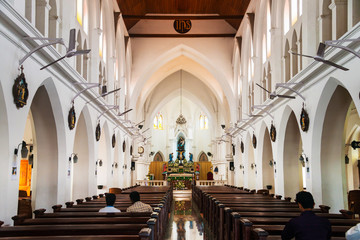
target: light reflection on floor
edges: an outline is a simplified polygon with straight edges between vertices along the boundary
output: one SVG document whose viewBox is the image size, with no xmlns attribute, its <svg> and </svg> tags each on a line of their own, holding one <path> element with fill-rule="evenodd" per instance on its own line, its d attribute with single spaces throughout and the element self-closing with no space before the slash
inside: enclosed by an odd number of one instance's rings
<svg viewBox="0 0 360 240">
<path fill-rule="evenodd" d="M 200 215 L 196 207 L 192 205 L 191 198 L 191 191 L 174 191 L 174 201 L 170 218 L 170 221 L 167 233 L 165 235 L 165 240 L 204 240 L 204 224 Z"/>
</svg>

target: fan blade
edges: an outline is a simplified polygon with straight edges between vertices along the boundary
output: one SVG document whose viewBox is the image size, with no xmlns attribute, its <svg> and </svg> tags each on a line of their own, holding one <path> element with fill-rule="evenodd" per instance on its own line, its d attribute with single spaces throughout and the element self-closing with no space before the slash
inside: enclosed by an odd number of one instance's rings
<svg viewBox="0 0 360 240">
<path fill-rule="evenodd" d="M 268 93 L 272 93 L 257 83 L 255 84 L 258 86 Z"/>
<path fill-rule="evenodd" d="M 313 58 L 315 58 L 313 56 L 302 54 L 297 53 L 290 51 L 289 50 L 290 53 L 296 55 L 304 57 Z"/>
<path fill-rule="evenodd" d="M 52 65 L 57 62 L 65 58 L 65 56 L 64 56 L 60 58 L 55 61 L 50 63 L 50 64 L 47 65 L 42 67 L 42 68 L 39 69 L 42 70 L 50 66 L 51 65 Z"/>
<path fill-rule="evenodd" d="M 295 99 L 295 96 L 285 95 L 275 95 L 278 97 L 284 98 Z"/>
<path fill-rule="evenodd" d="M 324 63 L 340 69 L 346 71 L 350 70 L 349 69 L 335 63 L 328 60 L 322 59 L 324 60 L 319 60 L 319 62 L 323 62 Z"/>
<path fill-rule="evenodd" d="M 320 42 L 319 45 L 317 53 L 317 56 L 323 58 L 324 56 L 324 54 L 326 46 L 324 43 Z"/>
<path fill-rule="evenodd" d="M 81 50 L 70 52 L 67 53 L 66 57 L 69 57 L 67 58 L 72 57 L 78 55 L 88 54 L 91 50 L 92 49 L 87 49 L 89 50 Z"/>
<path fill-rule="evenodd" d="M 67 52 L 71 52 L 71 51 L 75 50 L 76 39 L 75 38 L 76 31 L 75 29 L 71 29 L 70 31 L 69 42 L 69 46 L 67 50 Z"/>
</svg>

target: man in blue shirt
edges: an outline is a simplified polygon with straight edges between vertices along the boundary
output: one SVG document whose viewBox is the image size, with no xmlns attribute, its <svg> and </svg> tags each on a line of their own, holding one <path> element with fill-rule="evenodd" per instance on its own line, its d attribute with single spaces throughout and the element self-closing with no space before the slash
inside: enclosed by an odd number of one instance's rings
<svg viewBox="0 0 360 240">
<path fill-rule="evenodd" d="M 106 204 L 107 206 L 99 210 L 99 212 L 120 212 L 120 210 L 114 207 L 114 204 L 116 200 L 116 195 L 112 193 L 107 193 L 106 196 Z"/>
<path fill-rule="evenodd" d="M 302 191 L 296 194 L 296 201 L 301 211 L 301 215 L 290 220 L 286 225 L 282 233 L 282 240 L 289 240 L 295 237 L 295 240 L 324 240 L 331 239 L 331 225 L 328 219 L 317 216 L 312 210 L 315 204 L 313 197 L 309 192 Z"/>
</svg>

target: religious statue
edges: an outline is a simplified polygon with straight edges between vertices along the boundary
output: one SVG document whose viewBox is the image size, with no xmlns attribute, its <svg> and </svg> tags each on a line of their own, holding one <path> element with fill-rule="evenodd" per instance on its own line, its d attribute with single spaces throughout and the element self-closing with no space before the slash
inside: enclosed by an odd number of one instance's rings
<svg viewBox="0 0 360 240">
<path fill-rule="evenodd" d="M 189 161 L 192 162 L 193 162 L 193 154 L 191 153 L 189 153 Z"/>
<path fill-rule="evenodd" d="M 183 137 L 180 137 L 178 141 L 178 151 L 185 151 L 185 141 Z"/>
<path fill-rule="evenodd" d="M 173 153 L 169 154 L 169 162 L 172 162 L 173 160 Z"/>
<path fill-rule="evenodd" d="M 167 171 L 167 167 L 165 162 L 163 165 L 163 175 L 165 172 L 165 175 Z"/>
</svg>

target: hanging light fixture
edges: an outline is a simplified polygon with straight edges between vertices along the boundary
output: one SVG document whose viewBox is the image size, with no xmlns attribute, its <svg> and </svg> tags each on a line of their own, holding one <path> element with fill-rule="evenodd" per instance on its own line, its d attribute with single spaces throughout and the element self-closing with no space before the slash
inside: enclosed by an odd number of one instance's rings
<svg viewBox="0 0 360 240">
<path fill-rule="evenodd" d="M 187 123 L 185 122 L 187 122 L 185 118 L 182 114 L 182 70 L 180 70 L 180 114 L 177 119 L 176 122 L 177 124 L 182 125 Z"/>
</svg>

